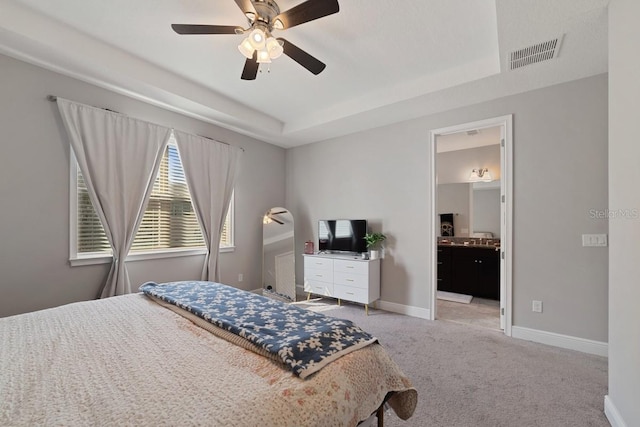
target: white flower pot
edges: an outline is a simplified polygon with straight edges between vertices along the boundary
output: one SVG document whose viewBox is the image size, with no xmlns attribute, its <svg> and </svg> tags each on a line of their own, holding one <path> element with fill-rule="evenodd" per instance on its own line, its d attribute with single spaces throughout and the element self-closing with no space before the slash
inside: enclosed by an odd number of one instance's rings
<svg viewBox="0 0 640 427">
<path fill-rule="evenodd" d="M 372 260 L 379 259 L 380 257 L 380 251 L 378 250 L 370 250 L 370 259 Z"/>
</svg>

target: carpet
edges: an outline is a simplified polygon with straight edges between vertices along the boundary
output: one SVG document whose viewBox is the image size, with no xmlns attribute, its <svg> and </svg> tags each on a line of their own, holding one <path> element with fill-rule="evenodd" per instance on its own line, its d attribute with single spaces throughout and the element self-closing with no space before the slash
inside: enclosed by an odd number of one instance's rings
<svg viewBox="0 0 640 427">
<path fill-rule="evenodd" d="M 443 291 L 437 291 L 437 299 L 455 302 L 469 304 L 474 296 L 462 294 Z"/>
<path fill-rule="evenodd" d="M 607 392 L 607 358 L 507 337 L 499 331 L 446 321 L 431 321 L 388 312 L 370 307 L 368 317 L 363 306 L 345 302 L 339 307 L 333 299 L 327 298 L 298 303 L 302 306 L 328 315 L 349 319 L 368 332 L 376 336 L 412 382 L 418 392 L 418 404 L 413 417 L 406 421 L 401 420 L 391 412 L 385 413 L 385 427 L 611 427 L 603 412 L 603 400 Z"/>
</svg>

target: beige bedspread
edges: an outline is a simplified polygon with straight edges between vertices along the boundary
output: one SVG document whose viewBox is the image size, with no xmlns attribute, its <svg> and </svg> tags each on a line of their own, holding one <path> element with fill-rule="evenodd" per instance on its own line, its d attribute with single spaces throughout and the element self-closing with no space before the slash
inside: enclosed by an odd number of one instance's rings
<svg viewBox="0 0 640 427">
<path fill-rule="evenodd" d="M 398 391 L 390 403 L 400 418 L 409 418 L 415 408 L 417 392 L 380 345 L 374 344 L 345 356 L 306 380 L 301 380 L 274 362 L 215 336 L 175 313 L 160 306 L 139 293 L 102 300 L 78 303 L 32 313 L 0 319 L 0 426 L 62 425 L 117 425 L 146 426 L 169 425 L 246 426 L 353 426 L 374 412 L 389 391 Z"/>
</svg>

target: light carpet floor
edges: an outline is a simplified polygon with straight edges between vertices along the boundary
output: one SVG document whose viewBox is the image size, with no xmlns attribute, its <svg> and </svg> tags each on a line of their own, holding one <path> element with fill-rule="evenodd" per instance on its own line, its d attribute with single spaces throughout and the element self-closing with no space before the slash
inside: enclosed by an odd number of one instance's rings
<svg viewBox="0 0 640 427">
<path fill-rule="evenodd" d="M 391 412 L 386 413 L 385 426 L 456 427 L 526 427 L 530 426 L 551 427 L 604 427 L 609 425 L 603 412 L 603 400 L 607 392 L 607 358 L 600 357 L 507 337 L 499 331 L 448 321 L 430 321 L 372 309 L 366 317 L 363 306 L 348 304 L 338 307 L 334 299 L 320 299 L 296 304 L 334 316 L 349 319 L 376 336 L 411 380 L 419 393 L 419 400 L 414 416 L 404 423 Z"/>
</svg>

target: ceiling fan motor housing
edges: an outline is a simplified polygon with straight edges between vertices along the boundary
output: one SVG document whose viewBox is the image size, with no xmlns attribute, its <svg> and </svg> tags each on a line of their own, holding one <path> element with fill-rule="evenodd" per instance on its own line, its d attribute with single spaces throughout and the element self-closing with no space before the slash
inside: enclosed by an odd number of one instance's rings
<svg viewBox="0 0 640 427">
<path fill-rule="evenodd" d="M 268 0 L 251 0 L 254 7 L 257 13 L 256 18 L 254 22 L 261 21 L 267 24 L 268 29 L 270 32 L 273 28 L 273 24 L 274 18 L 280 14 L 280 10 L 278 6 L 274 1 Z"/>
</svg>

